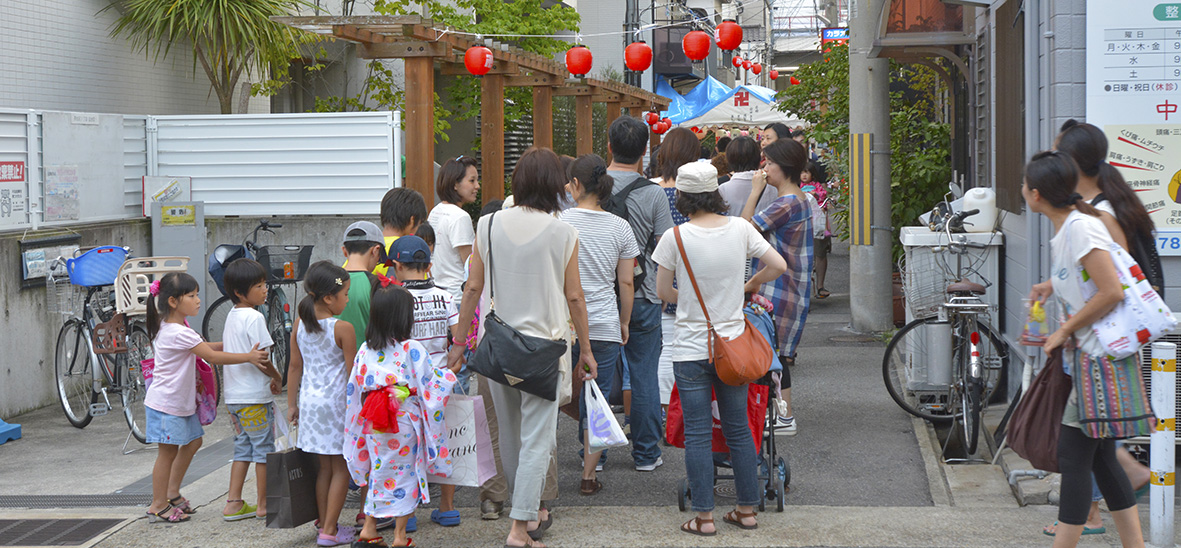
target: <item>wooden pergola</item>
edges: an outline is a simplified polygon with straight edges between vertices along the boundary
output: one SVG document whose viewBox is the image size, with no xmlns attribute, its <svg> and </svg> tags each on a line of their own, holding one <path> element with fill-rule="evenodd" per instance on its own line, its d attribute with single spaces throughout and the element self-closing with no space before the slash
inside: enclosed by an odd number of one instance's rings
<svg viewBox="0 0 1181 548">
<path fill-rule="evenodd" d="M 303 30 L 325 35 L 359 44 L 358 56 L 365 59 L 405 59 L 407 148 L 406 153 L 406 186 L 416 190 L 429 200 L 433 195 L 435 63 L 439 63 L 443 75 L 467 75 L 462 56 L 472 46 L 482 45 L 492 49 L 495 61 L 492 70 L 481 78 L 481 143 L 483 194 L 486 199 L 503 198 L 504 164 L 504 111 L 506 87 L 531 87 L 533 99 L 533 141 L 535 146 L 552 148 L 553 134 L 552 100 L 554 96 L 575 96 L 577 128 L 576 150 L 578 155 L 592 153 L 593 131 L 592 115 L 594 102 L 606 102 L 608 126 L 626 108 L 631 116 L 639 117 L 644 109 L 667 110 L 670 99 L 624 83 L 586 78 L 571 79 L 564 64 L 513 46 L 488 40 L 480 41 L 417 15 L 402 16 L 344 16 L 274 17 L 275 21 Z"/>
</svg>

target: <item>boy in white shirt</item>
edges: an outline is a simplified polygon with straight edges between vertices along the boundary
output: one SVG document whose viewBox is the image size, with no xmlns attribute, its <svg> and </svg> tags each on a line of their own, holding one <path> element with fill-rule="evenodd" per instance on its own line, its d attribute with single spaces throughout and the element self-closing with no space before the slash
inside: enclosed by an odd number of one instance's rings
<svg viewBox="0 0 1181 548">
<path fill-rule="evenodd" d="M 391 245 L 389 256 L 394 263 L 393 269 L 397 278 L 411 294 L 414 300 L 414 323 L 411 336 L 426 348 L 435 367 L 445 367 L 450 341 L 458 335 L 458 310 L 454 303 L 454 298 L 450 292 L 435 286 L 430 274 L 431 266 L 431 252 L 426 242 L 420 236 L 402 236 Z M 432 511 L 431 520 L 439 525 L 451 527 L 460 525 L 460 513 L 453 507 L 455 485 L 442 485 L 439 508 Z M 469 380 L 466 376 L 460 376 L 455 389 L 455 393 L 467 393 Z"/>
<path fill-rule="evenodd" d="M 258 367 L 250 363 L 224 365 L 224 399 L 235 431 L 233 463 L 231 469 L 230 487 L 222 517 L 228 522 L 266 516 L 266 454 L 275 451 L 274 432 L 275 411 L 273 395 L 282 392 L 283 376 L 268 362 Z M 226 268 L 224 279 L 225 292 L 235 304 L 226 318 L 222 339 L 224 352 L 246 352 L 257 346 L 260 350 L 273 346 L 273 341 L 267 329 L 265 316 L 254 308 L 267 302 L 266 270 L 256 261 L 244 258 L 235 261 Z M 257 486 L 257 506 L 245 503 L 242 497 L 243 485 L 251 463 L 255 463 Z"/>
</svg>

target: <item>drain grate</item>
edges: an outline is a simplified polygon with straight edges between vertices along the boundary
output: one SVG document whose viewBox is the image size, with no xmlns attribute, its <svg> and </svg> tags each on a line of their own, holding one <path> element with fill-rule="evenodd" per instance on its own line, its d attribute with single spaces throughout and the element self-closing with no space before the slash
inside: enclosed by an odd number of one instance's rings
<svg viewBox="0 0 1181 548">
<path fill-rule="evenodd" d="M 118 519 L 42 519 L 40 520 L 0 520 L 0 546 L 75 546 L 84 544 L 123 521 Z"/>
<path fill-rule="evenodd" d="M 139 506 L 148 506 L 151 501 L 151 494 L 129 493 L 127 494 L 72 495 L 0 495 L 0 508 L 20 508 L 43 509 L 112 507 Z"/>
</svg>

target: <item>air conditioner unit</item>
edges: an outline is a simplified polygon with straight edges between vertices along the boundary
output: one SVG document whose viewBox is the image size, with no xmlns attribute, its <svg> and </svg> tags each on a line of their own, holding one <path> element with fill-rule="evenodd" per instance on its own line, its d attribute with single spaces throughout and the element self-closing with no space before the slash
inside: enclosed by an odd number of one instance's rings
<svg viewBox="0 0 1181 548">
<path fill-rule="evenodd" d="M 691 30 L 686 27 L 669 27 L 654 29 L 653 60 L 654 73 L 669 76 L 680 76 L 693 75 L 695 71 L 692 62 L 684 53 L 682 42 L 683 38 Z"/>
</svg>

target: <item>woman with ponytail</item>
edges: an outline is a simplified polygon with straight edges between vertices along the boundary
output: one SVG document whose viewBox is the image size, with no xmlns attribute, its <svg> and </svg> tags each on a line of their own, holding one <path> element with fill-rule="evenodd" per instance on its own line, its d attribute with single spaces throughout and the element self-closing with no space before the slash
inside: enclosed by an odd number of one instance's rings
<svg viewBox="0 0 1181 548">
<path fill-rule="evenodd" d="M 590 343 L 599 368 L 595 381 L 604 395 L 611 392 L 615 368 L 620 356 L 621 346 L 628 341 L 628 325 L 632 314 L 634 291 L 633 279 L 635 258 L 641 254 L 634 234 L 626 221 L 602 208 L 602 204 L 611 197 L 614 181 L 607 173 L 605 161 L 594 153 L 576 158 L 569 168 L 567 190 L 578 205 L 561 213 L 559 219 L 577 228 L 579 246 L 578 265 L 588 313 Z M 583 456 L 584 462 L 580 493 L 591 496 L 603 488 L 596 476 L 606 458 L 605 452 L 590 453 L 587 449 L 585 400 L 579 398 L 580 436 L 584 444 Z M 576 361 L 580 351 L 579 344 L 574 344 L 573 355 Z"/>
<path fill-rule="evenodd" d="M 1062 127 L 1055 148 L 1070 155 L 1078 165 L 1080 172 L 1077 192 L 1088 202 L 1101 212 L 1100 216 L 1115 242 L 1120 244 L 1137 262 L 1156 291 L 1164 297 L 1164 285 L 1163 274 L 1155 243 L 1155 227 L 1143 203 L 1116 168 L 1104 160 L 1108 154 L 1108 141 L 1103 131 L 1094 125 L 1068 120 Z"/>
<path fill-rule="evenodd" d="M 1044 302 L 1051 294 L 1057 297 L 1066 318 L 1042 346 L 1046 353 L 1061 352 L 1063 365 L 1075 377 L 1098 360 L 1112 360 L 1104 367 L 1119 368 L 1137 367 L 1134 356 L 1120 360 L 1087 355 L 1083 350 L 1095 336 L 1090 326 L 1113 309 L 1123 299 L 1123 290 L 1109 250 L 1113 241 L 1094 208 L 1077 193 L 1078 167 L 1068 153 L 1051 151 L 1038 153 L 1026 166 L 1022 195 L 1031 212 L 1043 214 L 1053 223 L 1054 235 L 1051 240 L 1051 279 L 1033 286 L 1029 298 Z M 1107 502 L 1124 546 L 1143 546 L 1135 495 L 1127 476 L 1117 459 L 1115 441 L 1111 439 L 1091 438 L 1081 430 L 1083 421 L 1090 420 L 1076 390 L 1072 390 L 1063 415 L 1058 447 L 1058 462 L 1062 476 L 1061 499 L 1054 543 L 1055 548 L 1076 546 L 1085 528 L 1091 496 L 1091 474 Z M 1090 280 L 1086 288 L 1082 281 L 1085 276 Z"/>
<path fill-rule="evenodd" d="M 351 543 L 356 533 L 354 527 L 336 525 L 348 490 L 350 476 L 343 452 L 345 426 L 347 377 L 357 350 L 355 330 L 349 322 L 337 319 L 347 306 L 350 276 L 344 269 L 327 261 L 319 261 L 309 268 L 304 280 L 305 296 L 298 305 L 299 319 L 291 334 L 288 397 L 288 421 L 300 426 L 297 448 L 319 456 L 319 467 L 316 486 L 317 507 L 319 512 L 317 545 L 332 546 Z"/>
</svg>

